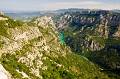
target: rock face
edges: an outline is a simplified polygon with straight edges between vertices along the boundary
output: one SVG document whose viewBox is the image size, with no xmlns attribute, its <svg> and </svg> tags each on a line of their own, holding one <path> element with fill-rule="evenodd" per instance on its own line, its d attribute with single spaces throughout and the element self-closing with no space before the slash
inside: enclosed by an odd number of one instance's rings
<svg viewBox="0 0 120 79">
<path fill-rule="evenodd" d="M 28 42 L 28 41 L 38 37 L 41 36 L 41 32 L 39 31 L 38 27 L 30 27 L 28 26 L 27 28 L 23 30 L 18 28 L 12 28 L 11 30 L 11 28 L 7 31 L 11 34 L 11 38 L 10 36 L 11 39 L 9 39 L 5 37 L 2 37 L 1 35 L 2 40 L 1 38 L 1 42 L 3 42 L 5 43 L 1 46 L 3 46 L 0 51 L 2 52 L 0 53 L 6 53 L 10 52 L 8 53 L 12 52 L 17 51 L 15 50 L 21 49 L 24 44 Z"/>
<path fill-rule="evenodd" d="M 114 34 L 114 37 L 120 37 L 120 25 L 119 25 L 117 30 Z"/>
<path fill-rule="evenodd" d="M 51 26 L 55 26 L 54 25 L 53 21 L 51 17 L 44 16 L 40 18 L 38 18 L 33 22 L 39 26 L 43 27 L 41 28 L 45 28 L 49 27 L 50 24 Z M 49 25 L 48 25 L 48 24 L 49 24 Z"/>
<path fill-rule="evenodd" d="M 97 50 L 100 50 L 104 48 L 105 47 L 99 44 L 99 43 L 93 40 L 90 41 L 88 41 L 88 43 L 86 43 L 86 47 L 89 48 L 91 51 L 97 51 Z M 88 43 L 89 43 L 89 44 Z M 88 45 L 87 44 L 88 44 Z"/>
<path fill-rule="evenodd" d="M 92 62 L 90 62 L 84 58 L 75 54 L 71 52 L 70 48 L 65 45 L 62 45 L 59 43 L 58 34 L 55 30 L 55 26 L 51 17 L 50 17 L 42 16 L 44 17 L 39 17 L 31 22 L 29 24 L 25 23 L 20 26 L 18 26 L 12 27 L 14 26 L 14 22 L 17 26 L 16 21 L 11 20 L 12 23 L 13 21 L 13 26 L 11 26 L 7 25 L 5 29 L 0 29 L 0 30 L 4 30 L 6 34 L 2 34 L 4 33 L 0 32 L 0 50 L 1 54 L 0 61 L 2 66 L 10 73 L 11 77 L 11 79 L 25 79 L 23 78 L 32 79 L 75 79 L 98 78 L 104 78 L 109 79 L 109 77 L 105 74 L 101 72 L 100 72 L 99 68 L 95 66 Z M 9 79 L 9 74 L 5 75 L 2 72 L 0 75 L 3 74 L 5 79 L 5 78 Z M 4 26 L 4 22 L 2 22 L 3 24 Z M 7 23 L 6 20 L 5 23 Z"/>
<path fill-rule="evenodd" d="M 109 11 L 90 11 L 86 13 L 82 12 L 68 12 L 60 16 L 59 22 L 58 20 L 56 24 L 56 25 L 58 29 L 58 30 L 62 30 L 61 29 L 65 31 L 66 32 L 70 32 L 67 36 L 72 33 L 73 31 L 73 36 L 76 37 L 74 40 L 78 37 L 89 36 L 100 38 L 104 37 L 103 38 L 103 39 L 106 38 L 106 39 L 110 37 L 110 38 L 113 37 L 118 38 L 120 37 L 119 34 L 120 17 L 120 14 L 118 13 L 113 13 Z M 99 42 L 97 43 L 96 41 L 97 45 L 94 43 L 93 45 L 94 39 L 91 44 L 90 46 L 89 44 L 90 49 L 92 45 L 93 50 L 91 51 L 96 51 L 96 49 L 100 50 L 101 48 Z M 90 44 L 90 42 L 86 40 L 85 42 L 89 42 L 87 43 Z M 85 47 L 88 46 L 87 44 Z M 102 47 L 103 49 L 104 44 Z M 80 39 L 78 38 L 80 41 L 81 37 Z"/>
<path fill-rule="evenodd" d="M 101 11 L 90 11 L 85 13 L 81 12 L 66 12 L 66 13 L 61 15 L 56 25 L 57 25 L 58 30 L 63 31 L 64 31 L 65 37 L 65 41 L 68 46 L 72 49 L 72 51 L 76 52 L 87 57 L 96 63 L 105 68 L 114 72 L 114 71 L 118 73 L 120 72 L 116 70 L 119 70 L 120 63 L 119 59 L 120 61 L 120 13 L 115 13 L 111 11 L 103 11 L 99 10 Z"/>
<path fill-rule="evenodd" d="M 0 65 L 0 79 L 11 79 L 11 75 L 7 72 L 1 64 Z"/>
<path fill-rule="evenodd" d="M 0 17 L 0 20 L 8 20 L 8 18 L 6 18 Z"/>
</svg>

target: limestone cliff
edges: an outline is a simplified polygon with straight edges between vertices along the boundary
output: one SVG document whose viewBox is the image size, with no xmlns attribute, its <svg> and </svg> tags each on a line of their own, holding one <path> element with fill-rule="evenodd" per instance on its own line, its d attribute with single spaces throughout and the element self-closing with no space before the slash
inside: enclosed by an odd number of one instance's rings
<svg viewBox="0 0 120 79">
<path fill-rule="evenodd" d="M 67 12 L 63 14 L 59 17 L 59 19 L 56 23 L 56 25 L 58 29 L 58 31 L 63 31 L 65 35 L 65 41 L 68 46 L 70 46 L 71 49 L 78 54 L 84 55 L 85 56 L 92 61 L 98 64 L 106 69 L 106 71 L 110 71 L 111 72 L 116 74 L 114 75 L 119 75 L 120 73 L 120 67 L 119 69 L 120 63 L 120 27 L 120 13 L 116 13 L 111 11 L 98 10 L 92 11 L 93 10 L 89 11 L 88 9 L 88 11 L 84 13 L 82 12 Z"/>
<path fill-rule="evenodd" d="M 102 78 L 109 79 L 109 78 L 106 73 L 101 72 L 99 67 L 83 57 L 75 54 L 72 52 L 71 52 L 70 48 L 65 45 L 61 45 L 59 42 L 58 36 L 58 32 L 56 32 L 55 27 L 55 26 L 51 17 L 50 17 L 42 16 L 44 17 L 39 17 L 33 20 L 29 23 L 25 23 L 23 22 L 22 24 L 17 21 L 11 20 L 13 19 L 8 18 L 8 21 L 4 20 L 5 21 L 0 21 L 1 23 L 0 27 L 4 27 L 5 28 L 0 28 L 1 32 L 0 33 L 0 55 L 1 53 L 0 61 L 5 70 L 8 71 L 8 72 L 10 76 L 5 79 L 9 79 L 88 79 L 86 78 L 91 79 L 97 78 L 102 79 Z M 7 77 L 5 75 L 4 79 Z M 8 25 L 5 24 L 7 23 Z"/>
<path fill-rule="evenodd" d="M 108 11 L 104 11 L 100 10 L 101 11 L 91 11 L 87 13 L 75 12 L 67 12 L 63 14 L 59 17 L 59 19 L 56 23 L 56 28 L 57 26 L 58 30 L 64 30 L 65 33 L 67 37 L 72 36 L 70 37 L 75 39 L 73 40 L 80 39 L 78 40 L 76 41 L 80 42 L 79 40 L 82 39 L 78 37 L 81 37 L 86 36 L 93 37 L 96 39 L 92 40 L 92 44 L 91 41 L 87 40 L 85 41 L 86 38 L 89 38 L 87 37 L 84 38 L 84 43 L 85 43 L 84 46 L 87 47 L 89 46 L 92 51 L 96 51 L 96 49 L 100 50 L 101 49 L 106 45 L 101 44 L 100 40 L 94 40 L 100 38 L 101 38 L 101 41 L 105 39 L 112 38 L 118 38 L 120 37 L 119 34 L 120 17 L 120 14 L 118 13 L 116 13 Z M 79 44 L 82 44 L 83 42 L 82 40 L 81 43 Z M 100 41 L 98 42 L 95 41 Z M 89 39 L 91 39 L 90 37 Z M 92 50 L 91 48 L 92 46 Z M 67 33 L 68 32 L 70 33 Z M 89 45 L 90 44 L 92 45 Z"/>
</svg>

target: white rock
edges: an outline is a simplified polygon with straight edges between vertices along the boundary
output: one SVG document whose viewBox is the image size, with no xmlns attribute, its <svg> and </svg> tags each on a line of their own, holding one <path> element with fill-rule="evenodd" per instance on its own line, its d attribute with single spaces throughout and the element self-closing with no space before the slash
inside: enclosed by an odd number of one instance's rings
<svg viewBox="0 0 120 79">
<path fill-rule="evenodd" d="M 11 78 L 10 74 L 6 71 L 2 65 L 0 63 L 0 79 L 11 79 Z"/>
<path fill-rule="evenodd" d="M 19 70 L 15 70 L 19 73 L 22 74 L 23 78 L 27 78 L 30 79 L 28 75 L 22 71 L 21 73 Z"/>
<path fill-rule="evenodd" d="M 8 20 L 8 18 L 0 17 L 0 20 Z"/>
</svg>

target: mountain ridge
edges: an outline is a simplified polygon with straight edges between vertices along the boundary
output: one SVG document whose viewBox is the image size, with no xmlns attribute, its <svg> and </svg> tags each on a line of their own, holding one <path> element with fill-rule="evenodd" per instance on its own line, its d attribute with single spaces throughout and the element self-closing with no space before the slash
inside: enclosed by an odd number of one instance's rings
<svg viewBox="0 0 120 79">
<path fill-rule="evenodd" d="M 0 38 L 0 48 L 3 50 L 0 50 L 1 54 L 0 61 L 2 66 L 8 71 L 11 76 L 11 78 L 8 77 L 7 79 L 77 79 L 85 79 L 87 78 L 92 79 L 96 79 L 96 78 L 100 79 L 105 78 L 105 79 L 109 79 L 108 75 L 102 72 L 101 73 L 99 67 L 88 60 L 87 60 L 81 56 L 74 54 L 68 46 L 64 45 L 61 44 L 58 37 L 58 33 L 55 29 L 53 21 L 51 17 L 43 16 L 44 17 L 39 17 L 33 20 L 29 23 L 24 22 L 20 22 L 12 19 L 8 18 L 8 20 L 0 20 L 1 24 L 0 27 L 4 27 L 5 28 L 0 28 L 0 30 L 3 30 L 7 33 L 5 34 L 4 34 L 0 32 L 1 37 Z M 7 26 L 6 24 L 7 22 Z"/>
</svg>

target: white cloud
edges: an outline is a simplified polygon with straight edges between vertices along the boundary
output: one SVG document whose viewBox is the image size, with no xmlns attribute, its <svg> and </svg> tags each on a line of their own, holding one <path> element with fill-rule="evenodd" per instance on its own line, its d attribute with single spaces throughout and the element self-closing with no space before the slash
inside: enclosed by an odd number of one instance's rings
<svg viewBox="0 0 120 79">
<path fill-rule="evenodd" d="M 11 10 L 26 11 L 32 11 L 47 10 L 61 9 L 70 8 L 78 8 L 93 9 L 108 9 L 106 10 L 111 9 L 120 9 L 120 2 L 116 0 L 18 0 L 20 1 L 14 0 L 11 1 L 7 0 L 0 0 L 0 10 Z"/>
<path fill-rule="evenodd" d="M 120 9 L 120 4 L 118 3 L 115 4 L 111 3 L 108 4 L 103 2 L 95 1 L 88 1 L 84 0 L 86 1 L 72 2 L 59 2 L 53 3 L 49 3 L 45 5 L 44 4 L 44 8 L 45 10 L 50 9 L 60 9 L 64 8 L 62 9 L 67 8 L 81 8 L 94 9 L 104 9 L 108 10 L 115 9 Z"/>
</svg>

